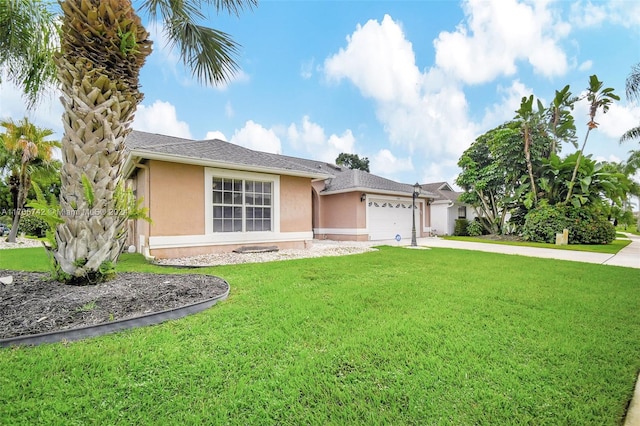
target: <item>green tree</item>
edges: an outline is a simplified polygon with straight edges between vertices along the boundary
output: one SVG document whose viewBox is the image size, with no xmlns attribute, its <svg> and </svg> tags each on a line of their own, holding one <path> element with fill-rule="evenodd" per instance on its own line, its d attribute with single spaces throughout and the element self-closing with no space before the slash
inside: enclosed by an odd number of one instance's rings
<svg viewBox="0 0 640 426">
<path fill-rule="evenodd" d="M 124 159 L 125 140 L 142 96 L 139 84 L 139 73 L 151 49 L 152 42 L 130 0 L 64 0 L 60 2 L 62 12 L 60 52 L 54 56 L 62 93 L 64 134 L 62 140 L 62 161 L 60 204 L 63 222 L 57 227 L 54 255 L 59 278 L 79 285 L 104 279 L 104 265 L 116 264 L 124 242 L 126 217 L 111 215 L 118 201 L 117 190 L 122 187 L 121 170 Z M 224 11 L 237 15 L 246 7 L 251 8 L 257 4 L 257 0 L 143 0 L 140 9 L 152 19 L 161 21 L 170 45 L 176 47 L 184 64 L 189 67 L 200 82 L 214 85 L 228 81 L 238 69 L 235 59 L 239 46 L 225 33 L 199 24 L 206 18 L 200 7 L 213 6 L 217 12 Z M 17 52 L 17 60 L 28 61 L 29 57 Z"/>
<path fill-rule="evenodd" d="M 473 206 L 483 219 L 481 222 L 488 232 L 496 234 L 503 233 L 507 216 L 510 210 L 517 205 L 519 195 L 518 190 L 522 184 L 522 177 L 526 177 L 527 166 L 522 155 L 522 146 L 521 127 L 520 123 L 515 121 L 506 123 L 478 137 L 463 154 L 458 162 L 461 172 L 456 179 L 456 184 L 464 190 L 460 200 Z"/>
<path fill-rule="evenodd" d="M 549 129 L 552 136 L 553 140 L 549 154 L 549 159 L 552 154 L 558 154 L 561 150 L 562 142 L 569 142 L 577 149 L 576 129 L 574 117 L 571 113 L 578 98 L 573 96 L 570 90 L 570 86 L 566 85 L 561 91 L 555 91 L 555 95 L 549 107 L 546 111 Z"/>
<path fill-rule="evenodd" d="M 16 123 L 12 120 L 0 121 L 0 126 L 5 128 L 6 132 L 0 136 L 0 141 L 6 154 L 2 156 L 3 162 L 0 166 L 9 173 L 10 189 L 13 195 L 13 219 L 12 228 L 8 238 L 8 242 L 16 242 L 18 227 L 32 182 L 32 177 L 37 171 L 51 167 L 52 161 L 53 149 L 60 146 L 59 142 L 44 140 L 53 134 L 52 130 L 38 128 L 26 118 Z"/>
<path fill-rule="evenodd" d="M 599 126 L 595 120 L 598 110 L 601 109 L 603 114 L 608 111 L 612 102 L 620 100 L 619 96 L 615 94 L 613 88 L 603 88 L 603 82 L 599 80 L 595 74 L 590 77 L 586 98 L 589 103 L 589 120 L 587 124 L 588 128 L 581 148 L 578 152 L 578 156 L 576 162 L 566 198 L 565 203 L 569 202 L 571 198 L 575 184 L 581 159 L 591 130 L 595 129 Z"/>
<path fill-rule="evenodd" d="M 343 165 L 351 169 L 357 169 L 362 170 L 368 172 L 370 171 L 369 166 L 369 159 L 366 157 L 361 158 L 356 154 L 340 153 L 335 161 L 337 165 Z"/>
<path fill-rule="evenodd" d="M 517 114 L 515 118 L 521 124 L 521 132 L 523 143 L 523 150 L 529 178 L 530 192 L 530 196 L 528 202 L 528 208 L 536 204 L 538 199 L 536 183 L 533 167 L 533 162 L 531 156 L 532 146 L 534 142 L 534 132 L 539 131 L 543 128 L 543 118 L 545 114 L 545 108 L 539 100 L 537 102 L 537 110 L 533 109 L 534 95 L 522 98 L 520 107 L 516 112 Z"/>
</svg>

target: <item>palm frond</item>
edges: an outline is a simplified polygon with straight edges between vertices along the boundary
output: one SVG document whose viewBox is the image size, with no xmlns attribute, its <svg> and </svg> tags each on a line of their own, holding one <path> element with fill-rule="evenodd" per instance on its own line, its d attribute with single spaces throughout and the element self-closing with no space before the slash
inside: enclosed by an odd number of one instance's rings
<svg viewBox="0 0 640 426">
<path fill-rule="evenodd" d="M 245 8 L 251 8 L 257 4 L 257 0 L 148 0 L 143 3 L 142 8 L 152 20 L 161 20 L 168 40 L 169 47 L 178 49 L 183 64 L 189 68 L 200 83 L 215 85 L 226 83 L 235 75 L 239 67 L 236 61 L 240 46 L 226 33 L 200 24 L 206 17 L 200 8 L 205 4 L 212 5 L 217 13 L 225 10 L 232 14 L 237 15 Z"/>
<path fill-rule="evenodd" d="M 634 140 L 638 140 L 640 143 L 640 126 L 631 129 L 625 132 L 620 138 L 620 143 Z"/>
<path fill-rule="evenodd" d="M 629 100 L 635 100 L 640 101 L 640 62 L 632 67 L 632 70 L 626 80 L 626 95 Z"/>
</svg>

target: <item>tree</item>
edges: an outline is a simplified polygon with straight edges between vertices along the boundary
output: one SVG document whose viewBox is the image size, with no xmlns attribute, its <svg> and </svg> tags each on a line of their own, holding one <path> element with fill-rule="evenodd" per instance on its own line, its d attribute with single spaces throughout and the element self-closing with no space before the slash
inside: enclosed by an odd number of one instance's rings
<svg viewBox="0 0 640 426">
<path fill-rule="evenodd" d="M 29 106 L 34 106 L 43 88 L 57 84 L 53 55 L 57 44 L 59 25 L 54 13 L 46 2 L 41 0 L 1 0 L 0 5 L 0 67 L 6 74 L 7 80 L 22 88 L 26 99 Z M 2 77 L 0 73 L 0 84 Z"/>
<path fill-rule="evenodd" d="M 59 278 L 71 283 L 84 284 L 104 279 L 104 270 L 117 261 L 124 242 L 126 212 L 118 212 L 118 191 L 122 192 L 121 169 L 124 159 L 125 138 L 128 134 L 138 104 L 142 98 L 138 81 L 140 71 L 153 44 L 130 0 L 63 0 L 60 4 L 62 10 L 60 51 L 55 57 L 58 78 L 61 83 L 64 133 L 62 140 L 62 161 L 60 204 L 63 222 L 57 228 L 53 255 Z M 258 0 L 188 0 L 182 1 L 144 0 L 140 8 L 153 20 L 159 19 L 171 46 L 177 47 L 183 62 L 191 69 L 198 80 L 207 84 L 218 84 L 227 81 L 238 68 L 234 59 L 239 46 L 225 33 L 200 25 L 198 21 L 206 18 L 199 7 L 212 5 L 218 13 L 222 10 L 238 15 L 242 9 L 256 5 Z M 27 61 L 28 55 L 17 55 L 20 60 Z"/>
<path fill-rule="evenodd" d="M 361 159 L 357 154 L 340 153 L 336 159 L 336 165 L 343 165 L 351 169 L 357 169 L 362 170 L 368 172 L 370 171 L 369 166 L 369 158 L 365 157 Z"/>
<path fill-rule="evenodd" d="M 516 204 L 518 199 L 518 189 L 522 183 L 522 176 L 526 176 L 526 164 L 522 155 L 522 140 L 520 130 L 520 122 L 510 122 L 491 130 L 477 138 L 471 146 L 464 152 L 457 164 L 462 170 L 456 180 L 456 184 L 460 186 L 465 192 L 461 195 L 460 200 L 473 206 L 483 219 L 481 222 L 488 232 L 496 234 L 503 233 L 506 219 L 509 212 Z"/>
<path fill-rule="evenodd" d="M 575 120 L 571 113 L 578 98 L 573 96 L 570 90 L 570 86 L 566 85 L 561 91 L 556 90 L 554 98 L 546 111 L 548 122 L 550 132 L 553 138 L 553 142 L 549 154 L 549 159 L 553 153 L 557 154 L 561 151 L 561 142 L 569 142 L 577 149 Z"/>
<path fill-rule="evenodd" d="M 626 96 L 628 100 L 633 101 L 640 101 L 640 62 L 632 67 L 632 71 L 627 78 L 626 83 Z M 639 125 L 627 131 L 626 131 L 620 139 L 620 142 L 623 142 L 631 140 L 640 140 L 640 125 Z"/>
<path fill-rule="evenodd" d="M 532 145 L 534 141 L 533 132 L 542 128 L 542 119 L 545 113 L 545 109 L 539 99 L 537 102 L 537 109 L 535 112 L 533 108 L 534 95 L 522 98 L 520 107 L 516 112 L 517 114 L 515 118 L 521 123 L 521 132 L 523 140 L 523 147 L 526 165 L 529 178 L 530 190 L 530 199 L 528 207 L 537 203 L 538 197 L 531 156 Z"/>
<path fill-rule="evenodd" d="M 32 176 L 38 168 L 48 168 L 52 162 L 53 148 L 61 146 L 58 141 L 48 141 L 44 139 L 53 134 L 52 130 L 38 128 L 25 118 L 17 123 L 12 120 L 2 121 L 0 125 L 6 129 L 6 133 L 0 135 L 0 140 L 6 153 L 3 158 L 2 168 L 9 171 L 9 179 L 13 202 L 13 219 L 12 228 L 8 238 L 8 242 L 16 242 L 18 227 L 32 182 Z"/>
<path fill-rule="evenodd" d="M 587 124 L 588 128 L 581 148 L 578 152 L 579 153 L 570 183 L 565 203 L 568 203 L 571 198 L 581 160 L 590 132 L 598 127 L 598 123 L 594 121 L 598 110 L 602 109 L 603 114 L 607 112 L 612 102 L 620 100 L 619 96 L 615 94 L 613 88 L 603 88 L 603 82 L 598 80 L 597 75 L 592 75 L 590 78 L 586 96 L 589 103 L 589 121 Z"/>
</svg>

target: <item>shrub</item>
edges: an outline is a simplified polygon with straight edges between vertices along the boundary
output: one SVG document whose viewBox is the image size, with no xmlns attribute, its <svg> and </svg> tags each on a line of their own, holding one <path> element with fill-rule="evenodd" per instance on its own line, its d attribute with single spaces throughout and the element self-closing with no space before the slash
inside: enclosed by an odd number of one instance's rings
<svg viewBox="0 0 640 426">
<path fill-rule="evenodd" d="M 603 214 L 593 210 L 581 208 L 571 207 L 567 209 L 567 216 L 569 223 L 569 239 L 570 243 L 581 244 L 610 244 L 615 238 L 615 227 L 607 219 Z"/>
<path fill-rule="evenodd" d="M 602 213 L 590 208 L 567 206 L 561 205 L 550 206 L 546 204 L 542 204 L 530 211 L 526 216 L 523 232 L 523 237 L 529 241 L 554 243 L 556 233 L 562 232 L 563 228 L 569 230 L 569 244 L 609 244 L 615 239 L 615 228 Z"/>
<path fill-rule="evenodd" d="M 525 240 L 529 240 L 535 242 L 539 242 L 554 243 L 556 233 L 560 232 L 567 227 L 567 219 L 562 208 L 557 206 L 551 206 L 542 202 L 539 206 L 529 211 L 525 217 L 524 225 L 522 231 L 522 235 Z"/>
<path fill-rule="evenodd" d="M 467 229 L 467 233 L 469 236 L 473 236 L 473 237 L 482 235 L 484 230 L 482 224 L 477 220 L 473 220 L 468 224 Z"/>
<path fill-rule="evenodd" d="M 469 222 L 467 219 L 456 219 L 454 229 L 454 235 L 457 236 L 468 236 L 467 229 Z"/>
<path fill-rule="evenodd" d="M 27 213 L 20 218 L 18 232 L 23 233 L 27 235 L 36 237 L 40 238 L 45 236 L 49 226 L 46 221 L 36 215 L 32 215 Z"/>
</svg>

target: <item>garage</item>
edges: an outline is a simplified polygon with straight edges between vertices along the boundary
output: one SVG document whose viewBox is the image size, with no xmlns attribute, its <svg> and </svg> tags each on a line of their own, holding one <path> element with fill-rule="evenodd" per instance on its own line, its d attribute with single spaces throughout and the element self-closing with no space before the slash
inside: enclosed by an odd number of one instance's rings
<svg viewBox="0 0 640 426">
<path fill-rule="evenodd" d="M 371 240 L 390 240 L 395 238 L 398 234 L 404 239 L 411 239 L 412 227 L 412 200 L 407 200 L 369 199 L 367 206 L 367 215 L 369 238 Z M 416 204 L 416 224 L 419 224 L 420 218 L 420 213 L 419 206 Z"/>
</svg>

